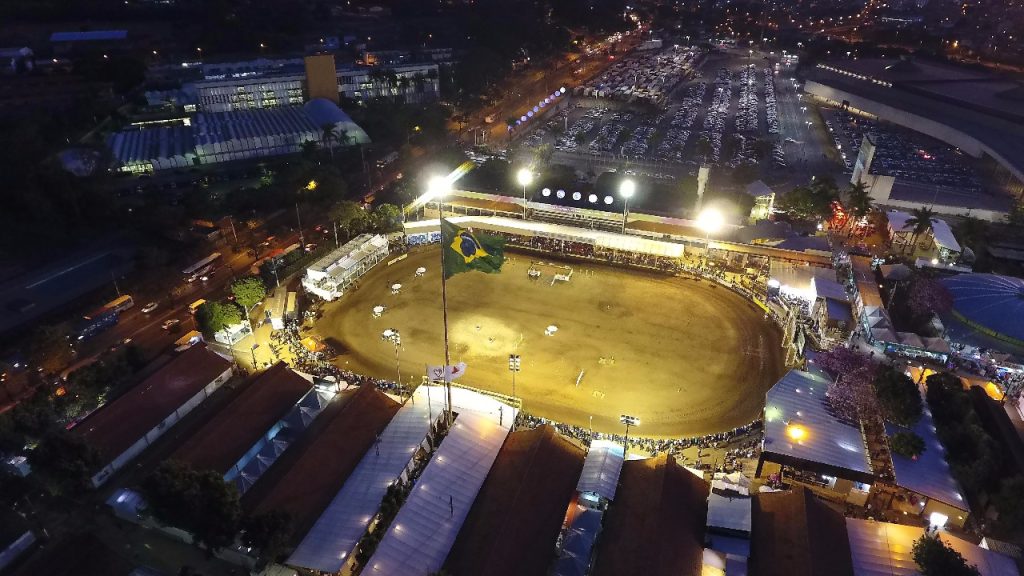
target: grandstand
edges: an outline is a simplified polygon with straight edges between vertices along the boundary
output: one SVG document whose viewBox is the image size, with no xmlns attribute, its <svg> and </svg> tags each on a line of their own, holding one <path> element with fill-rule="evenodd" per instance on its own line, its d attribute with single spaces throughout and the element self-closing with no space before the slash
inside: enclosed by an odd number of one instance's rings
<svg viewBox="0 0 1024 576">
<path fill-rule="evenodd" d="M 310 266 L 302 280 L 302 285 L 307 291 L 331 302 L 343 295 L 354 282 L 368 270 L 386 257 L 389 251 L 387 239 L 382 235 L 363 234 L 334 250 Z"/>
</svg>

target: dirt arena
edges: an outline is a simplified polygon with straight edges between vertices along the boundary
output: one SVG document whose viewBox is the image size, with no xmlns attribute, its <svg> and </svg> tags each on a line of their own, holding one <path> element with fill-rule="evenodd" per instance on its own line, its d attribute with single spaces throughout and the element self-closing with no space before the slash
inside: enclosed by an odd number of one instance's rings
<svg viewBox="0 0 1024 576">
<path fill-rule="evenodd" d="M 645 436 L 687 436 L 723 431 L 746 423 L 760 415 L 766 391 L 784 372 L 779 330 L 754 305 L 725 288 L 707 282 L 571 261 L 559 262 L 573 267 L 572 281 L 551 284 L 554 268 L 544 268 L 540 280 L 528 279 L 527 270 L 537 255 L 509 251 L 501 274 L 464 273 L 448 281 L 449 322 L 452 362 L 465 361 L 469 367 L 459 383 L 507 394 L 513 393 L 507 355 L 518 352 L 522 359 L 522 371 L 516 377 L 516 395 L 523 399 L 523 408 L 531 414 L 585 427 L 602 432 L 621 432 L 620 413 L 640 417 L 641 426 L 630 433 Z M 426 364 L 443 365 L 443 331 L 438 248 L 432 247 L 413 250 L 406 259 L 387 267 L 383 262 L 364 276 L 357 290 L 326 306 L 314 332 L 339 349 L 339 367 L 382 378 L 396 379 L 395 347 L 380 337 L 385 328 L 397 328 L 401 334 L 401 370 L 403 382 L 420 381 Z M 375 304 L 388 307 L 382 318 L 371 317 Z M 390 285 L 401 282 L 400 294 L 391 294 Z M 557 332 L 547 337 L 545 328 L 557 325 Z M 414 271 L 425 266 L 426 274 L 418 279 Z"/>
</svg>

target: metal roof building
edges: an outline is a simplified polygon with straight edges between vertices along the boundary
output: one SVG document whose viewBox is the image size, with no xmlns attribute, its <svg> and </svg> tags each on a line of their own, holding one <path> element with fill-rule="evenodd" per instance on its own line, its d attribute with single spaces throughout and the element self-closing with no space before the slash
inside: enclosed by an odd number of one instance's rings
<svg viewBox="0 0 1024 576">
<path fill-rule="evenodd" d="M 609 501 L 614 500 L 621 470 L 624 459 L 624 450 L 622 445 L 609 440 L 594 440 L 590 445 L 577 486 L 577 490 L 585 500 L 589 495 Z"/>
<path fill-rule="evenodd" d="M 452 392 L 454 410 L 457 414 L 454 424 L 420 477 L 408 498 L 392 522 L 373 555 L 364 569 L 363 574 L 405 576 L 431 573 L 441 568 L 499 451 L 509 432 L 509 428 L 515 417 L 515 410 L 490 398 L 467 390 L 455 388 Z M 432 386 L 436 398 L 441 396 L 442 388 Z"/>
<path fill-rule="evenodd" d="M 806 372 L 791 370 L 767 392 L 766 399 L 763 446 L 758 465 L 758 476 L 764 462 L 769 461 L 800 468 L 808 468 L 822 473 L 867 483 L 873 480 L 866 444 L 858 424 L 840 419 L 830 407 L 826 395 L 829 383 L 825 378 Z"/>
<path fill-rule="evenodd" d="M 441 404 L 430 406 L 427 387 L 419 387 L 414 394 L 414 399 L 403 406 L 381 434 L 373 449 L 368 451 L 340 490 L 288 559 L 287 564 L 318 571 L 334 573 L 340 570 L 367 530 L 370 521 L 377 512 L 389 486 L 403 475 L 430 433 L 432 423 L 442 414 Z"/>
<path fill-rule="evenodd" d="M 92 477 L 93 486 L 99 487 L 116 471 L 133 459 L 171 427 L 207 398 L 232 376 L 233 363 L 202 345 L 197 345 L 180 354 L 121 396 L 97 410 L 74 428 L 73 432 L 98 451 L 105 465 Z"/>
</svg>

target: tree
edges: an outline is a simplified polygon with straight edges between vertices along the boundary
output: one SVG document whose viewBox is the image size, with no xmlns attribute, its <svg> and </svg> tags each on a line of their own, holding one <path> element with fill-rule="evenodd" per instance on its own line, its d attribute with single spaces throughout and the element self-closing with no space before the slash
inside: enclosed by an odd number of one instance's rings
<svg viewBox="0 0 1024 576">
<path fill-rule="evenodd" d="M 29 342 L 28 358 L 31 366 L 40 367 L 47 373 L 57 373 L 72 362 L 73 357 L 69 341 L 69 331 L 66 323 L 56 325 L 42 325 L 34 330 Z"/>
<path fill-rule="evenodd" d="M 342 201 L 333 206 L 328 214 L 330 218 L 344 228 L 349 237 L 355 232 L 362 230 L 367 220 L 368 216 L 366 212 L 360 204 L 350 201 Z"/>
<path fill-rule="evenodd" d="M 933 228 L 933 219 L 935 215 L 934 211 L 927 207 L 913 209 L 911 213 L 911 217 L 907 220 L 905 226 L 911 228 L 912 232 L 912 238 L 910 243 L 911 251 L 921 235 L 931 232 Z"/>
<path fill-rule="evenodd" d="M 998 513 L 997 526 L 1005 532 L 1009 533 L 1017 530 L 1024 525 L 1024 476 L 1017 475 L 1002 480 L 999 492 L 993 497 L 993 504 Z"/>
<path fill-rule="evenodd" d="M 241 509 L 238 492 L 234 485 L 225 482 L 221 474 L 208 470 L 198 471 L 183 463 L 171 460 L 163 463 L 143 483 L 142 487 L 149 509 L 155 518 L 168 525 L 174 526 L 190 532 L 198 541 L 215 550 L 232 544 L 241 524 Z"/>
<path fill-rule="evenodd" d="M 235 298 L 235 302 L 248 311 L 254 306 L 265 298 L 267 290 L 262 280 L 256 276 L 250 276 L 245 278 L 239 279 L 231 284 L 230 289 Z"/>
<path fill-rule="evenodd" d="M 838 347 L 818 355 L 817 365 L 830 374 L 834 380 L 830 385 L 827 395 L 830 404 L 839 415 L 851 421 L 878 414 L 878 403 L 872 387 L 876 376 L 878 365 L 866 355 L 844 347 Z"/>
<path fill-rule="evenodd" d="M 263 558 L 272 562 L 285 548 L 292 534 L 292 521 L 290 515 L 283 511 L 273 510 L 247 517 L 243 520 L 242 529 L 242 541 L 248 546 L 259 549 Z"/>
<path fill-rule="evenodd" d="M 744 163 L 745 164 L 740 164 L 733 168 L 731 175 L 733 181 L 737 184 L 743 185 L 748 184 L 757 179 L 759 172 L 756 165 Z"/>
<path fill-rule="evenodd" d="M 866 183 L 859 179 L 856 183 L 852 183 L 847 190 L 847 202 L 848 210 L 855 220 L 859 220 L 870 213 L 873 206 L 872 199 Z"/>
<path fill-rule="evenodd" d="M 924 440 L 915 433 L 906 431 L 901 431 L 896 433 L 889 438 L 889 445 L 892 452 L 901 456 L 908 458 L 914 458 L 920 455 L 927 449 Z"/>
<path fill-rule="evenodd" d="M 549 164 L 554 154 L 554 148 L 552 144 L 542 144 L 535 149 L 533 153 L 535 167 L 536 166 L 541 169 Z"/>
<path fill-rule="evenodd" d="M 911 379 L 903 373 L 889 366 L 880 369 L 874 384 L 876 394 L 884 417 L 889 421 L 905 427 L 910 427 L 917 423 L 922 413 L 922 401 L 920 393 L 917 387 Z"/>
<path fill-rule="evenodd" d="M 196 320 L 201 331 L 208 335 L 212 335 L 220 331 L 226 327 L 240 323 L 242 320 L 242 313 L 238 306 L 229 302 L 221 302 L 214 301 L 203 303 L 196 312 Z"/>
<path fill-rule="evenodd" d="M 932 314 L 941 314 L 949 311 L 953 305 L 953 298 L 948 289 L 937 280 L 924 276 L 918 275 L 911 283 L 906 295 L 906 301 L 908 309 L 914 316 L 921 317 Z"/>
<path fill-rule="evenodd" d="M 914 560 L 917 564 L 923 576 L 980 576 L 977 568 L 968 564 L 962 555 L 944 542 L 932 531 L 928 531 L 915 541 L 912 549 Z"/>
<path fill-rule="evenodd" d="M 401 225 L 402 213 L 399 208 L 391 204 L 384 203 L 376 207 L 373 212 L 372 217 L 375 226 L 382 231 L 389 232 L 397 230 Z"/>
<path fill-rule="evenodd" d="M 91 489 L 91 477 L 102 464 L 99 454 L 79 437 L 63 429 L 56 429 L 46 435 L 35 449 L 29 453 L 29 460 L 34 470 L 41 473 L 47 479 L 47 483 L 54 492 L 64 494 L 72 494 Z"/>
<path fill-rule="evenodd" d="M 333 157 L 334 148 L 333 144 L 337 137 L 338 136 L 336 126 L 333 124 L 327 123 L 322 126 L 322 140 L 324 144 L 329 149 L 332 161 L 333 162 L 334 155 Z"/>
<path fill-rule="evenodd" d="M 838 195 L 833 181 L 832 186 L 815 182 L 807 186 L 797 186 L 784 195 L 778 203 L 780 209 L 802 220 L 817 220 L 830 218 L 832 214 L 832 202 L 836 200 Z"/>
</svg>

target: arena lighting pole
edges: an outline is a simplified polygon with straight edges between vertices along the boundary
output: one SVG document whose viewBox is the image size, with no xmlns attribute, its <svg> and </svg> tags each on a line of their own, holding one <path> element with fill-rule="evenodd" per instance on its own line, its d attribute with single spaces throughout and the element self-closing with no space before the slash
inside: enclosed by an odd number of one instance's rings
<svg viewBox="0 0 1024 576">
<path fill-rule="evenodd" d="M 527 218 L 527 187 L 533 180 L 533 174 L 529 168 L 521 168 L 517 174 L 517 181 L 523 188 L 523 216 L 524 222 Z"/>
<path fill-rule="evenodd" d="M 721 213 L 713 208 L 708 208 L 701 212 L 697 219 L 698 227 L 706 232 L 705 255 L 705 266 L 710 262 L 710 234 L 719 230 L 723 224 L 723 217 Z"/>
<path fill-rule="evenodd" d="M 625 179 L 620 183 L 619 190 L 620 196 L 624 199 L 623 218 L 621 232 L 625 234 L 626 223 L 628 216 L 628 203 L 630 198 L 634 195 L 636 186 L 634 182 L 630 179 Z"/>
<path fill-rule="evenodd" d="M 624 454 L 623 459 L 626 460 L 628 455 L 628 432 L 630 426 L 637 426 L 641 423 L 638 417 L 622 414 L 624 415 L 620 415 L 620 422 L 625 425 L 626 429 L 624 440 Z"/>
<path fill-rule="evenodd" d="M 517 354 L 509 354 L 509 369 L 512 374 L 512 394 L 513 400 L 516 396 L 516 386 L 515 382 L 516 378 L 516 373 L 521 370 L 521 357 Z"/>
<path fill-rule="evenodd" d="M 449 334 L 446 289 L 445 258 L 445 246 L 441 245 L 441 274 L 444 339 L 444 359 L 445 363 L 443 368 L 447 407 L 446 412 L 447 425 L 451 427 L 453 420 L 452 399 L 451 392 Z M 451 185 L 447 177 L 435 176 L 428 182 L 427 199 L 436 199 L 439 213 L 439 227 L 443 218 L 443 196 L 450 191 Z M 443 245 L 443 228 L 441 233 Z"/>
<path fill-rule="evenodd" d="M 397 378 L 397 382 L 400 397 L 404 397 L 402 390 L 403 390 L 401 377 L 399 351 L 401 344 L 401 338 L 399 330 L 393 328 L 388 330 L 389 333 L 387 339 L 394 345 L 395 353 Z"/>
</svg>

